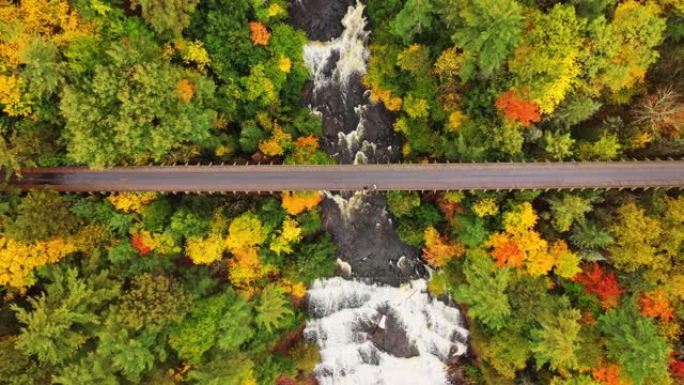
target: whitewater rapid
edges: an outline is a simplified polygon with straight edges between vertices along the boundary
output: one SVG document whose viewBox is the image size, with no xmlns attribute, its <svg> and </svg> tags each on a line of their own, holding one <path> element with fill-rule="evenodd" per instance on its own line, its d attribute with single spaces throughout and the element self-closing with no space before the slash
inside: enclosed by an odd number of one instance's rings
<svg viewBox="0 0 684 385">
<path fill-rule="evenodd" d="M 338 265 L 346 276 L 357 280 L 346 280 L 339 277 L 315 281 L 307 295 L 308 311 L 312 318 L 307 324 L 304 334 L 308 340 L 315 341 L 320 349 L 321 361 L 314 370 L 320 385 L 448 385 L 447 362 L 466 353 L 468 333 L 458 310 L 430 296 L 426 288 L 427 269 L 418 258 L 418 251 L 406 245 L 398 238 L 384 196 L 368 192 L 337 194 L 327 192 L 322 207 L 325 216 L 324 227 L 332 233 L 338 248 Z M 360 163 L 397 161 L 400 142 L 392 128 L 391 115 L 380 105 L 371 104 L 361 79 L 366 73 L 370 54 L 367 45 L 370 33 L 366 29 L 363 4 L 359 2 L 349 8 L 341 20 L 343 30 L 339 36 L 328 41 L 312 41 L 304 47 L 304 61 L 311 74 L 311 93 L 307 99 L 312 112 L 322 117 L 325 133 L 323 148 L 340 163 Z M 306 10 L 305 0 L 299 0 L 299 6 Z M 399 287 L 387 285 L 407 282 Z"/>
<path fill-rule="evenodd" d="M 309 322 L 304 332 L 305 337 L 318 342 L 322 362 L 314 369 L 320 385 L 413 385 L 417 384 L 434 385 L 448 384 L 445 362 L 452 358 L 466 353 L 468 331 L 464 328 L 459 310 L 432 298 L 427 292 L 425 280 L 417 280 L 401 287 L 373 285 L 336 278 L 315 281 L 308 294 L 308 311 L 315 318 Z"/>
</svg>

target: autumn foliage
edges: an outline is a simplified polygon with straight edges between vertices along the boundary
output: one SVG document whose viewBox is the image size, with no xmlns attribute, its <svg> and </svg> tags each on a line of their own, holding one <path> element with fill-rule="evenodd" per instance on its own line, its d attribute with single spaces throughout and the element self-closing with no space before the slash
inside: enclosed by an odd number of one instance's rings
<svg viewBox="0 0 684 385">
<path fill-rule="evenodd" d="M 672 359 L 669 366 L 670 374 L 671 372 L 672 377 L 679 381 L 679 383 L 684 383 L 684 360 L 682 360 Z"/>
<path fill-rule="evenodd" d="M 139 193 L 122 192 L 120 193 L 110 195 L 107 199 L 116 209 L 125 213 L 129 213 L 133 212 L 137 213 L 141 213 L 147 204 L 148 204 L 157 198 L 157 194 L 153 192 Z"/>
<path fill-rule="evenodd" d="M 57 238 L 45 241 L 31 242 L 21 242 L 5 238 L 0 236 L 0 285 L 22 289 L 34 283 L 33 272 L 36 268 L 49 264 L 55 263 L 62 259 L 66 256 L 78 250 L 77 246 L 73 239 L 67 239 Z"/>
<path fill-rule="evenodd" d="M 521 250 L 511 238 L 504 234 L 495 234 L 490 238 L 489 243 L 492 247 L 492 249 L 490 253 L 496 262 L 497 266 L 502 267 L 513 267 L 520 268 L 524 266 L 524 256 Z"/>
<path fill-rule="evenodd" d="M 598 263 L 593 263 L 584 267 L 583 272 L 573 278 L 574 280 L 584 285 L 586 293 L 597 295 L 601 301 L 602 306 L 606 309 L 610 309 L 617 306 L 622 292 L 615 274 L 604 271 Z"/>
<path fill-rule="evenodd" d="M 667 322 L 673 319 L 674 314 L 669 300 L 665 292 L 658 290 L 647 292 L 642 294 L 639 299 L 639 303 L 641 314 L 650 318 L 659 318 L 663 321 Z"/>
<path fill-rule="evenodd" d="M 621 378 L 621 374 L 620 367 L 615 364 L 607 364 L 594 368 L 592 371 L 592 375 L 593 379 L 600 383 L 604 385 L 630 385 L 630 382 Z"/>
<path fill-rule="evenodd" d="M 465 250 L 463 246 L 456 242 L 451 242 L 444 237 L 440 236 L 439 232 L 433 227 L 428 227 L 424 232 L 425 247 L 423 249 L 423 258 L 431 267 L 442 267 L 453 259 L 461 256 L 464 254 Z"/>
<path fill-rule="evenodd" d="M 131 236 L 131 245 L 139 252 L 141 256 L 146 256 L 152 254 L 152 248 L 145 243 L 145 235 L 140 233 Z"/>
<path fill-rule="evenodd" d="M 495 106 L 502 111 L 508 120 L 519 123 L 528 128 L 533 123 L 539 122 L 541 119 L 540 108 L 535 102 L 522 99 L 517 95 L 515 91 L 512 90 L 500 95 L 496 101 Z"/>
<path fill-rule="evenodd" d="M 228 262 L 229 276 L 232 284 L 249 295 L 253 294 L 253 289 L 252 284 L 267 273 L 267 269 L 263 268 L 258 254 L 260 246 L 266 239 L 266 233 L 259 218 L 252 213 L 247 212 L 236 218 L 230 223 L 228 236 L 225 241 L 226 246 L 233 256 Z"/>
<path fill-rule="evenodd" d="M 314 191 L 298 191 L 294 192 L 290 191 L 284 191 L 282 194 L 282 206 L 290 215 L 297 215 L 305 211 L 315 208 L 322 200 L 322 196 L 320 192 Z"/>
<path fill-rule="evenodd" d="M 265 46 L 268 45 L 271 35 L 267 27 L 263 23 L 257 22 L 250 22 L 249 27 L 253 44 L 257 45 L 261 45 Z"/>
<path fill-rule="evenodd" d="M 176 91 L 179 98 L 185 103 L 189 103 L 192 99 L 194 95 L 194 86 L 190 80 L 183 78 L 177 82 L 176 87 Z"/>
</svg>

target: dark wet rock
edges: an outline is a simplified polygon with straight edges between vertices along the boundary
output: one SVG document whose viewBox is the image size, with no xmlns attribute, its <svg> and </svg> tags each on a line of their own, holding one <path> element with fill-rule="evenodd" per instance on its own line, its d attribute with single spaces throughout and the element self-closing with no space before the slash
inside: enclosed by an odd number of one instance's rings
<svg viewBox="0 0 684 385">
<path fill-rule="evenodd" d="M 377 366 L 380 362 L 380 359 L 378 350 L 374 349 L 369 349 L 371 350 L 363 350 L 359 351 L 359 353 L 362 359 L 365 364 Z"/>
<path fill-rule="evenodd" d="M 416 345 L 408 339 L 404 325 L 400 323 L 397 317 L 391 309 L 386 309 L 385 316 L 384 328 L 377 327 L 372 336 L 372 341 L 377 348 L 396 357 L 404 358 L 408 358 L 416 356 L 420 354 Z"/>
<path fill-rule="evenodd" d="M 370 192 L 361 197 L 355 197 L 357 201 L 348 203 L 354 206 L 350 209 L 352 214 L 348 219 L 335 201 L 331 199 L 324 200 L 322 204 L 324 215 L 324 227 L 333 235 L 338 251 L 338 257 L 352 266 L 352 277 L 366 279 L 370 281 L 396 285 L 412 279 L 423 278 L 427 276 L 427 272 L 418 258 L 418 250 L 401 242 L 394 228 L 391 218 L 386 209 L 386 200 L 384 195 Z M 403 270 L 396 266 L 402 255 L 408 268 Z"/>
<path fill-rule="evenodd" d="M 340 21 L 347 12 L 348 7 L 356 4 L 356 0 L 292 0 L 290 4 L 288 23 L 295 27 L 305 31 L 310 40 L 327 41 L 338 37 L 342 32 L 343 28 Z"/>
<path fill-rule="evenodd" d="M 321 113 L 323 123 L 324 135 L 321 145 L 322 149 L 336 158 L 338 162 L 344 164 L 353 163 L 359 151 L 364 152 L 367 163 L 381 163 L 396 162 L 400 160 L 401 136 L 392 129 L 394 116 L 380 103 L 371 105 L 359 76 L 355 74 L 348 82 L 344 89 L 335 81 L 320 86 L 316 89 L 312 86 L 304 88 L 304 103 Z M 341 138 L 340 133 L 346 135 L 356 130 L 358 137 L 348 140 Z M 363 123 L 363 128 L 359 129 L 359 122 Z"/>
<path fill-rule="evenodd" d="M 341 164 L 398 162 L 401 158 L 401 136 L 393 130 L 393 115 L 380 103 L 374 105 L 370 103 L 368 91 L 362 83 L 362 74 L 350 74 L 346 71 L 337 71 L 337 64 L 340 59 L 340 52 L 332 51 L 327 58 L 317 58 L 326 62 L 316 64 L 316 85 L 311 80 L 303 89 L 303 103 L 321 114 L 324 135 L 321 141 L 321 149 L 333 157 Z M 424 267 L 418 258 L 418 250 L 401 242 L 387 211 L 387 203 L 383 194 L 369 194 L 359 198 L 351 216 L 342 212 L 339 205 L 346 205 L 341 199 L 325 199 L 322 205 L 325 227 L 333 236 L 337 245 L 338 257 L 343 263 L 339 264 L 338 274 L 350 278 L 345 263 L 351 265 L 351 278 L 365 278 L 371 281 L 395 285 L 408 280 L 426 276 Z M 349 6 L 356 5 L 356 0 L 302 0 L 292 2 L 290 10 L 290 23 L 305 30 L 312 40 L 326 41 L 339 37 L 343 32 L 342 19 L 347 13 Z M 359 40 L 365 41 L 367 34 L 357 31 Z M 403 261 L 398 268 L 400 257 Z"/>
<path fill-rule="evenodd" d="M 450 385 L 465 385 L 469 383 L 466 381 L 464 368 L 461 362 L 462 356 L 456 356 L 449 359 L 447 363 L 447 375 Z"/>
</svg>

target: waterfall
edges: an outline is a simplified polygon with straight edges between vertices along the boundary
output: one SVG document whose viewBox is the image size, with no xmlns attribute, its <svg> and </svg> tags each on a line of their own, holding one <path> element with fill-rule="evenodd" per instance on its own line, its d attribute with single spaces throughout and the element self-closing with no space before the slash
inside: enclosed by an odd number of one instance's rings
<svg viewBox="0 0 684 385">
<path fill-rule="evenodd" d="M 362 75 L 366 73 L 366 65 L 369 55 L 366 45 L 369 33 L 365 31 L 366 20 L 363 15 L 364 7 L 360 2 L 354 7 L 350 7 L 341 22 L 344 28 L 342 36 L 327 42 L 312 41 L 304 47 L 304 61 L 311 74 L 316 88 L 320 88 L 324 84 L 331 81 L 336 81 L 344 87 L 348 85 L 353 74 Z M 329 63 L 336 54 L 340 56 L 331 75 L 327 75 Z"/>
<path fill-rule="evenodd" d="M 355 191 L 350 197 L 346 198 L 338 194 L 333 194 L 328 191 L 324 191 L 324 195 L 329 199 L 335 202 L 341 214 L 342 219 L 346 223 L 350 223 L 353 215 L 361 209 L 362 209 L 365 203 L 363 199 L 366 194 L 366 191 Z"/>
<path fill-rule="evenodd" d="M 419 251 L 403 243 L 394 228 L 384 195 L 361 191 L 351 194 L 336 194 L 325 192 L 326 199 L 322 203 L 325 229 L 331 232 L 337 246 L 337 272 L 353 281 L 339 277 L 315 281 L 307 296 L 308 309 L 312 319 L 306 324 L 305 337 L 320 347 L 321 361 L 314 371 L 320 385 L 448 385 L 447 363 L 466 352 L 468 331 L 464 328 L 459 310 L 431 297 L 426 290 L 428 270 L 418 258 Z M 304 98 L 311 111 L 322 118 L 324 131 L 322 148 L 340 163 L 364 164 L 399 160 L 400 137 L 392 128 L 392 115 L 379 104 L 371 104 L 361 78 L 366 74 L 369 55 L 364 6 L 361 2 L 342 8 L 350 0 L 298 0 L 297 5 L 297 25 L 307 26 L 310 35 L 327 38 L 334 34 L 318 28 L 323 25 L 331 27 L 341 19 L 342 29 L 338 36 L 326 41 L 312 41 L 304 47 L 304 61 L 311 74 L 312 86 Z"/>
<path fill-rule="evenodd" d="M 354 7 L 350 7 L 341 22 L 344 29 L 340 36 L 327 42 L 311 41 L 304 47 L 304 61 L 311 75 L 314 87 L 313 94 L 323 92 L 328 87 L 336 87 L 339 91 L 343 103 L 347 103 L 346 96 L 353 91 L 351 85 L 353 81 L 358 81 L 358 77 L 365 75 L 369 52 L 366 46 L 369 34 L 365 29 L 364 5 L 359 2 Z M 364 138 L 366 119 L 364 118 L 368 105 L 360 104 L 348 106 L 356 116 L 357 123 L 355 128 L 347 133 L 341 131 L 337 133 L 337 147 L 342 151 L 348 154 L 355 164 L 363 164 L 368 162 L 370 154 L 365 151 L 375 150 L 375 145 Z M 315 106 L 311 106 L 312 110 L 320 112 Z"/>
<path fill-rule="evenodd" d="M 411 385 L 418 384 L 435 385 L 448 384 L 445 362 L 454 356 L 463 355 L 467 349 L 466 343 L 468 332 L 462 325 L 461 315 L 458 310 L 432 298 L 427 294 L 425 280 L 416 280 L 402 287 L 370 285 L 355 281 L 348 281 L 341 278 L 334 278 L 325 280 L 316 280 L 308 294 L 309 313 L 315 318 L 308 323 L 304 333 L 306 337 L 317 341 L 320 348 L 321 362 L 316 369 L 317 378 L 321 385 Z"/>
</svg>

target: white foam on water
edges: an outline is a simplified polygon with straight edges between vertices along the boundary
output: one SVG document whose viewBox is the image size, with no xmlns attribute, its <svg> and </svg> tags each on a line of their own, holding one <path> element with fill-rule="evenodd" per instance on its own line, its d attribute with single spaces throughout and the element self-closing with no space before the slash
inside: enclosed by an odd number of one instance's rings
<svg viewBox="0 0 684 385">
<path fill-rule="evenodd" d="M 313 41 L 308 43 L 304 49 L 304 61 L 311 75 L 314 85 L 314 93 L 323 86 L 332 82 L 339 85 L 344 93 L 350 80 L 353 75 L 365 75 L 367 70 L 367 63 L 370 55 L 367 45 L 369 32 L 365 30 L 366 20 L 363 14 L 365 6 L 358 1 L 356 6 L 350 7 L 341 22 L 344 28 L 343 32 L 338 38 L 325 42 Z M 354 155 L 354 164 L 367 164 L 369 154 L 364 152 L 367 148 L 359 148 L 362 144 L 360 139 L 364 134 L 364 125 L 363 112 L 367 107 L 363 105 L 355 106 L 355 111 L 360 119 L 356 128 L 347 134 L 338 132 L 338 143 Z M 329 61 L 336 52 L 340 56 L 330 74 Z"/>
<path fill-rule="evenodd" d="M 304 61 L 312 76 L 315 89 L 330 81 L 338 81 L 344 88 L 353 74 L 364 75 L 366 71 L 366 66 L 369 56 L 369 52 L 366 46 L 369 34 L 365 29 L 367 21 L 363 15 L 364 5 L 357 1 L 356 7 L 350 7 L 341 22 L 344 28 L 342 35 L 335 39 L 325 42 L 313 41 L 308 43 L 304 49 Z M 336 51 L 340 55 L 332 74 L 332 78 L 326 76 L 325 70 L 329 60 Z"/>
<path fill-rule="evenodd" d="M 347 223 L 351 222 L 354 214 L 356 212 L 363 208 L 364 203 L 363 199 L 367 192 L 362 190 L 360 191 L 355 191 L 350 197 L 346 199 L 340 195 L 331 193 L 328 191 L 324 191 L 325 197 L 330 199 L 334 201 L 338 207 L 340 211 L 341 215 L 343 221 Z"/>
<path fill-rule="evenodd" d="M 321 385 L 448 385 L 445 362 L 452 357 L 465 354 L 468 332 L 464 327 L 459 311 L 431 298 L 426 292 L 426 280 L 418 280 L 399 288 L 345 280 L 340 277 L 315 281 L 308 293 L 309 310 L 313 318 L 306 324 L 305 337 L 316 341 L 320 349 L 321 362 L 316 368 L 316 377 Z M 358 1 L 355 6 L 350 7 L 341 22 L 344 28 L 341 36 L 326 42 L 309 42 L 304 49 L 304 61 L 312 76 L 314 94 L 326 85 L 335 85 L 345 94 L 352 76 L 365 76 L 370 53 L 367 47 L 369 34 L 363 14 L 364 6 Z M 352 153 L 354 164 L 365 164 L 376 149 L 376 144 L 363 139 L 367 123 L 363 117 L 367 104 L 354 107 L 359 119 L 357 127 L 349 133 L 338 132 L 338 146 Z M 374 331 L 388 327 L 387 316 L 389 312 L 400 328 L 387 333 L 399 333 L 417 354 L 410 357 L 397 357 L 376 346 L 372 340 Z M 353 223 L 355 214 L 364 211 L 366 191 L 358 191 L 348 198 L 325 192 L 326 197 L 334 201 L 340 210 L 342 219 L 346 224 Z M 337 63 L 330 63 L 335 55 L 339 55 Z M 382 216 L 388 220 L 392 220 L 385 211 Z M 321 114 L 313 108 L 312 113 Z"/>
<path fill-rule="evenodd" d="M 448 384 L 445 362 L 452 357 L 465 354 L 467 347 L 463 341 L 467 341 L 468 331 L 464 328 L 460 311 L 432 298 L 427 293 L 425 280 L 416 280 L 400 288 L 381 285 L 371 285 L 356 281 L 350 281 L 337 277 L 329 279 L 315 281 L 308 293 L 309 311 L 315 318 L 309 321 L 304 333 L 307 338 L 314 339 L 320 348 L 321 362 L 316 368 L 317 378 L 321 385 L 412 385 L 416 384 L 439 385 Z M 410 344 L 417 349 L 418 355 L 406 358 L 393 356 L 374 345 L 368 326 L 375 324 L 377 329 L 385 325 L 384 309 L 388 309 L 396 318 Z"/>
</svg>

